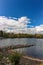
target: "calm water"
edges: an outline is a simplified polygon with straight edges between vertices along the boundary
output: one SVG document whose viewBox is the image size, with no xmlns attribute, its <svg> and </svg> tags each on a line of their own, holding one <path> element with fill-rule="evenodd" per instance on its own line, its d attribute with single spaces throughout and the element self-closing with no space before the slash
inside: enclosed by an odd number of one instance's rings
<svg viewBox="0 0 43 65">
<path fill-rule="evenodd" d="M 43 39 L 39 39 L 29 38 L 17 38 L 13 39 L 0 39 L 0 46 L 12 45 L 13 43 L 14 45 L 21 44 L 34 44 L 36 45 L 28 48 L 26 48 L 16 49 L 16 51 L 18 51 L 31 56 L 36 57 L 43 59 Z"/>
</svg>

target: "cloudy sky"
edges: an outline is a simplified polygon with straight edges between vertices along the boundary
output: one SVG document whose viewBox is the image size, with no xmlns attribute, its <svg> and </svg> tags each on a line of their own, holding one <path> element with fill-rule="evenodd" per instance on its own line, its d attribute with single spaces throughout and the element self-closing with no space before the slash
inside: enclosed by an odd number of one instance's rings
<svg viewBox="0 0 43 65">
<path fill-rule="evenodd" d="M 0 0 L 0 30 L 2 30 L 8 32 L 21 33 L 30 33 L 28 34 L 33 33 L 31 34 L 38 33 L 43 33 L 43 0 Z"/>
</svg>

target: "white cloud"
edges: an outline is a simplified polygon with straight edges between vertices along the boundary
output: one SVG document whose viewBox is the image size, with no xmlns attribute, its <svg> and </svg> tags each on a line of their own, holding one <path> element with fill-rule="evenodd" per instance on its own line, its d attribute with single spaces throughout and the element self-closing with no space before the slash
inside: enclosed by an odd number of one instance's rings
<svg viewBox="0 0 43 65">
<path fill-rule="evenodd" d="M 30 34 L 43 34 L 43 24 L 42 24 L 38 26 L 33 27 L 35 26 L 29 26 L 32 28 L 27 28 L 27 33 Z"/>
<path fill-rule="evenodd" d="M 31 25 L 27 25 L 27 24 L 31 24 L 31 23 L 30 19 L 25 16 L 20 18 L 10 17 L 0 16 L 0 30 L 2 30 L 8 32 L 21 33 L 25 33 L 32 34 L 39 33 L 43 34 L 43 24 L 39 25 L 40 26 L 35 26 L 35 27 Z M 30 28 L 27 28 L 28 27 Z"/>
<path fill-rule="evenodd" d="M 8 17 L 8 18 L 4 16 L 0 16 L 0 30 L 3 30 L 8 32 L 9 30 L 9 32 L 12 31 L 10 32 L 15 31 L 16 33 L 20 33 L 24 32 L 25 33 L 24 31 L 27 31 L 27 24 L 29 23 L 30 24 L 31 23 L 29 18 L 26 17 L 26 16 L 19 18 L 12 17 Z"/>
<path fill-rule="evenodd" d="M 27 33 L 30 34 L 35 34 L 35 32 L 36 32 L 34 27 L 30 28 L 27 28 Z"/>
<path fill-rule="evenodd" d="M 36 33 L 43 34 L 43 24 L 40 25 L 35 27 Z"/>
</svg>

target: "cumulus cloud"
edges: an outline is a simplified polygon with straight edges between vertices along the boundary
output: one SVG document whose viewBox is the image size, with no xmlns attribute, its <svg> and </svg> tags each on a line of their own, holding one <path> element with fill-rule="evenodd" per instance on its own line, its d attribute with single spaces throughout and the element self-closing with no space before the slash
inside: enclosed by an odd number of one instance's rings
<svg viewBox="0 0 43 65">
<path fill-rule="evenodd" d="M 10 17 L 0 16 L 0 30 L 2 30 L 8 32 L 13 32 L 20 33 L 25 33 L 27 31 L 27 24 L 29 23 L 30 24 L 31 23 L 29 18 L 28 18 L 25 16 L 20 18 Z M 25 32 L 24 32 L 24 31 L 25 31 Z"/>
<path fill-rule="evenodd" d="M 40 25 L 35 27 L 36 33 L 43 34 L 43 24 Z"/>
<path fill-rule="evenodd" d="M 36 31 L 34 27 L 30 27 L 32 28 L 27 28 L 27 34 L 35 34 Z"/>
<path fill-rule="evenodd" d="M 30 34 L 43 34 L 43 24 L 39 25 L 34 27 L 35 26 L 31 26 L 31 28 L 27 28 L 27 33 Z"/>
<path fill-rule="evenodd" d="M 43 34 L 43 24 L 39 25 L 40 26 L 35 26 L 35 27 L 31 25 L 30 26 L 31 22 L 30 19 L 25 16 L 23 17 L 18 18 L 12 17 L 0 16 L 0 30 L 2 30 L 6 32 L 11 32 L 18 33 L 22 33 L 33 34 L 38 33 L 39 34 Z M 28 24 L 29 24 L 29 25 L 28 26 Z"/>
</svg>

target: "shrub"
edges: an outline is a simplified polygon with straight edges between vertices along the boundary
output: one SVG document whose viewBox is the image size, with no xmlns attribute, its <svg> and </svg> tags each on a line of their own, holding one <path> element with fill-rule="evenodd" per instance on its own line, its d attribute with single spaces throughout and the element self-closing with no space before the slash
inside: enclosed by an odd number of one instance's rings
<svg viewBox="0 0 43 65">
<path fill-rule="evenodd" d="M 3 56 L 1 52 L 0 53 L 0 60 L 2 60 Z"/>
<path fill-rule="evenodd" d="M 19 65 L 20 60 L 21 56 L 22 55 L 16 52 L 17 53 L 9 55 L 9 58 L 11 62 L 15 65 Z"/>
</svg>

